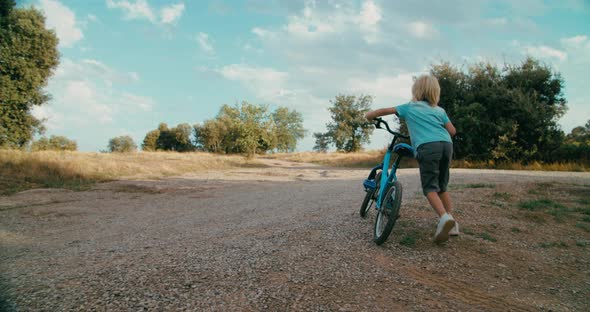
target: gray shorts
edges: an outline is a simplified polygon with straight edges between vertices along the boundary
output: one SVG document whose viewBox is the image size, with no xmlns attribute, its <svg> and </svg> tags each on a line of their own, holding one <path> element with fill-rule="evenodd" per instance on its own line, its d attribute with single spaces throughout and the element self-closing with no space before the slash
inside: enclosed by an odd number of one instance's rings
<svg viewBox="0 0 590 312">
<path fill-rule="evenodd" d="M 416 157 L 418 161 L 419 165 L 421 181 L 424 195 L 430 192 L 446 192 L 449 179 L 449 170 L 453 152 L 453 144 L 449 142 L 442 142 L 432 142 L 423 144 L 418 147 Z"/>
</svg>

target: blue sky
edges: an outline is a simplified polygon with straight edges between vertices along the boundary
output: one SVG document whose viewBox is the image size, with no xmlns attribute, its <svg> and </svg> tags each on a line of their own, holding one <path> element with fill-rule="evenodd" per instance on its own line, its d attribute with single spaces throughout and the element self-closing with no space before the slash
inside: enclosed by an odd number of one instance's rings
<svg viewBox="0 0 590 312">
<path fill-rule="evenodd" d="M 369 94 L 374 96 L 374 108 L 396 105 L 409 100 L 412 77 L 425 72 L 430 64 L 446 59 L 457 65 L 483 60 L 499 64 L 520 62 L 528 55 L 541 59 L 561 73 L 565 81 L 569 112 L 559 121 L 566 132 L 590 119 L 590 91 L 586 84 L 590 60 L 590 2 L 585 0 L 544 1 L 538 0 L 506 1 L 502 0 L 410 1 L 367 0 L 343 1 L 250 0 L 236 1 L 223 0 L 199 1 L 165 0 L 18 0 L 20 6 L 34 5 L 45 13 L 48 27 L 55 29 L 60 41 L 61 62 L 46 88 L 53 98 L 49 103 L 34 110 L 35 117 L 46 118 L 47 135 L 64 135 L 77 141 L 80 151 L 95 151 L 105 149 L 109 139 L 119 135 L 131 135 L 139 145 L 147 132 L 163 121 L 172 126 L 185 122 L 194 124 L 214 117 L 222 104 L 233 104 L 245 100 L 253 103 L 289 107 L 303 114 L 308 135 L 299 145 L 298 150 L 310 150 L 313 145 L 312 133 L 325 130 L 331 98 L 338 94 Z M 382 148 L 387 140 L 383 133 L 375 132 L 370 148 Z"/>
</svg>

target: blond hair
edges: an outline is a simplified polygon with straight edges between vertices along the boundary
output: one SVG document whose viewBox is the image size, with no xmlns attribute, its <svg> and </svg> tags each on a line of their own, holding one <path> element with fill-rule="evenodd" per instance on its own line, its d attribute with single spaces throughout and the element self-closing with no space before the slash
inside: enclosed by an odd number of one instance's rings
<svg viewBox="0 0 590 312">
<path fill-rule="evenodd" d="M 422 75 L 416 79 L 412 87 L 413 101 L 426 101 L 432 106 L 438 105 L 440 98 L 440 86 L 437 78 L 431 75 Z"/>
</svg>

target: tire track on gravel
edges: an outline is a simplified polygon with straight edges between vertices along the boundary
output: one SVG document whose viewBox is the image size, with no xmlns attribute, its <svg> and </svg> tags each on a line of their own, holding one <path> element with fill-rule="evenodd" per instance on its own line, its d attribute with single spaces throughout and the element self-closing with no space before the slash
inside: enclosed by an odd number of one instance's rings
<svg viewBox="0 0 590 312">
<path fill-rule="evenodd" d="M 416 281 L 422 285 L 436 289 L 445 294 L 468 305 L 472 306 L 476 305 L 485 310 L 489 309 L 499 311 L 535 311 L 532 308 L 521 304 L 517 302 L 510 301 L 498 296 L 490 295 L 478 290 L 474 287 L 470 285 L 462 283 L 457 285 L 458 281 L 440 277 L 432 274 L 426 274 L 413 267 L 404 267 L 405 271 Z"/>
</svg>

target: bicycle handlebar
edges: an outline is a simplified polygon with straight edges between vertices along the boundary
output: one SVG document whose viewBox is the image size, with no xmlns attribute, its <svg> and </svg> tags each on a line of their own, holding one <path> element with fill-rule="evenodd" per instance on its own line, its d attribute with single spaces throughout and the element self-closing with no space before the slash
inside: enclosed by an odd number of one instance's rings
<svg viewBox="0 0 590 312">
<path fill-rule="evenodd" d="M 373 122 L 376 128 L 381 129 L 381 124 L 382 122 L 385 126 L 387 131 L 392 134 L 396 136 L 398 136 L 405 139 L 410 139 L 410 137 L 402 134 L 398 132 L 392 131 L 389 126 L 388 123 L 381 118 L 375 118 Z"/>
</svg>

